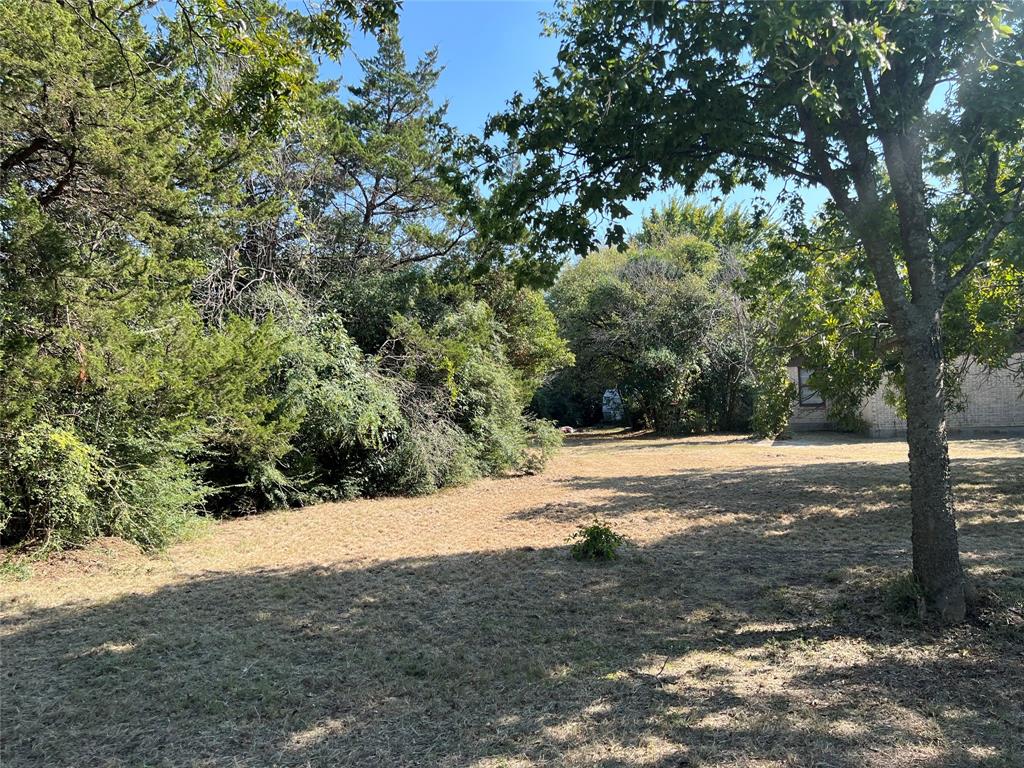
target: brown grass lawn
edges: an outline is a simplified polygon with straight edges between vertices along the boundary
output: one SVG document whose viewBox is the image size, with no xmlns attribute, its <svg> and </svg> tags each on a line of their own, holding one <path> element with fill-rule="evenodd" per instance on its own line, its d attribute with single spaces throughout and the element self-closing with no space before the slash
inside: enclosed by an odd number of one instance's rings
<svg viewBox="0 0 1024 768">
<path fill-rule="evenodd" d="M 110 541 L 32 567 L 32 576 L 3 583 L 2 766 L 730 766 L 1024 766 L 1024 440 L 957 441 L 953 447 L 965 565 L 982 588 L 983 609 L 972 624 L 946 631 L 920 624 L 910 601 L 901 606 L 898 578 L 910 567 L 905 445 L 817 436 L 769 445 L 736 438 L 642 439 L 602 435 L 575 437 L 542 476 L 490 480 L 428 498 L 363 501 L 288 511 L 218 524 L 204 536 L 151 557 Z M 621 560 L 608 565 L 580 564 L 569 558 L 565 537 L 597 514 L 632 539 Z"/>
</svg>

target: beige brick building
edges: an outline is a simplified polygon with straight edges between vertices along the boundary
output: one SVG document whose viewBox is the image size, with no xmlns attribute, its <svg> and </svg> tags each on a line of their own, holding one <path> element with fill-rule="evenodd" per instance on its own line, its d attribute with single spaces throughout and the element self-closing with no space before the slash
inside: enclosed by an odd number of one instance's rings
<svg viewBox="0 0 1024 768">
<path fill-rule="evenodd" d="M 963 385 L 966 403 L 963 411 L 952 411 L 947 414 L 947 423 L 950 433 L 1024 433 L 1024 382 L 1010 370 L 1001 369 L 993 370 L 976 363 L 968 363 Z M 832 428 L 827 402 L 808 385 L 810 370 L 793 365 L 788 368 L 789 378 L 797 385 L 798 397 L 793 409 L 790 425 L 794 431 L 827 430 Z M 885 400 L 883 386 L 862 403 L 860 414 L 867 425 L 871 437 L 889 437 L 905 434 L 906 423 Z M 1012 357 L 1013 369 L 1024 370 L 1024 351 Z"/>
</svg>

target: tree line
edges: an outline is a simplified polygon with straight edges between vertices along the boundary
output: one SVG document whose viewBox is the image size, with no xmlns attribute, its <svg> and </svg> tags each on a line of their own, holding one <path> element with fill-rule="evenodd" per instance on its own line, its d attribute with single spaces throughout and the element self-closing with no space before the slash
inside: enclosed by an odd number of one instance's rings
<svg viewBox="0 0 1024 768">
<path fill-rule="evenodd" d="M 0 58 L 4 95 L 0 118 L 0 525 L 3 542 L 68 546 L 98 535 L 118 535 L 155 548 L 190 530 L 198 513 L 235 514 L 278 506 L 385 493 L 423 493 L 482 475 L 536 469 L 559 441 L 553 426 L 523 411 L 547 372 L 571 359 L 547 305 L 510 248 L 490 249 L 464 213 L 443 174 L 458 137 L 430 95 L 440 73 L 434 51 L 409 64 L 394 29 L 395 8 L 386 4 L 342 4 L 304 15 L 268 2 L 151 4 L 12 0 L 0 9 Z M 357 26 L 378 33 L 379 49 L 350 88 L 318 79 L 317 55 L 340 55 Z"/>
</svg>

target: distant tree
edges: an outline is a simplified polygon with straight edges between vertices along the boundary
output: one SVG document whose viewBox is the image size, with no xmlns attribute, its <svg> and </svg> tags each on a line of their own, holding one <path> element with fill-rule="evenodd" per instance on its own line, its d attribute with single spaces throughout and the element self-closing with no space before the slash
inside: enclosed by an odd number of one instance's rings
<svg viewBox="0 0 1024 768">
<path fill-rule="evenodd" d="M 690 235 L 723 250 L 738 248 L 751 249 L 763 241 L 767 229 L 762 221 L 757 221 L 738 207 L 728 207 L 724 205 L 705 205 L 692 200 L 684 200 L 674 197 L 665 204 L 653 210 L 642 220 L 640 229 L 631 241 L 642 246 L 651 246 L 677 235 Z"/>
<path fill-rule="evenodd" d="M 493 205 L 516 217 L 522 209 L 539 242 L 588 251 L 593 240 L 593 212 L 620 219 L 628 210 L 625 203 L 672 183 L 692 190 L 708 180 L 727 193 L 743 182 L 763 189 L 770 175 L 827 189 L 843 223 L 863 253 L 902 359 L 908 420 L 914 572 L 932 608 L 947 622 L 965 617 L 967 587 L 959 556 L 945 422 L 943 316 L 946 303 L 975 275 L 987 276 L 993 253 L 1008 228 L 1019 227 L 1024 200 L 1024 71 L 1021 8 L 993 2 L 733 2 L 653 3 L 596 0 L 563 6 L 549 27 L 563 41 L 551 78 L 538 77 L 536 98 L 514 97 L 505 113 L 491 120 L 490 132 L 507 136 L 507 147 L 527 158 L 521 170 L 491 197 Z M 624 228 L 614 223 L 607 234 L 612 241 L 624 239 Z M 497 163 L 503 147 L 483 150 Z"/>
<path fill-rule="evenodd" d="M 553 414 L 585 413 L 590 410 L 580 399 L 598 403 L 605 388 L 619 388 L 634 425 L 670 432 L 744 427 L 741 403 L 748 360 L 743 348 L 730 271 L 726 267 L 726 250 L 692 233 L 697 230 L 713 236 L 711 222 L 725 222 L 720 209 L 673 202 L 645 217 L 640 234 L 625 252 L 605 248 L 563 271 L 549 293 L 551 305 L 577 360 L 574 367 L 565 371 L 541 397 Z M 737 216 L 738 230 L 744 217 Z"/>
</svg>

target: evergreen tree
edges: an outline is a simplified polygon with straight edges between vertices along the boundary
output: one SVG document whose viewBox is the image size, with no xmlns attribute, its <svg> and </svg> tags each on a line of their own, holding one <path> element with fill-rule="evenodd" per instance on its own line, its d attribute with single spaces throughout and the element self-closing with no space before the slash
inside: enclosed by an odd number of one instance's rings
<svg viewBox="0 0 1024 768">
<path fill-rule="evenodd" d="M 329 225 L 336 236 L 333 245 L 350 272 L 393 270 L 420 263 L 434 262 L 455 252 L 473 233 L 468 221 L 456 214 L 453 193 L 440 171 L 452 151 L 454 131 L 445 121 L 446 105 L 435 106 L 430 95 L 440 75 L 436 50 L 431 50 L 410 70 L 398 35 L 382 37 L 377 54 L 361 62 L 364 71 L 361 83 L 350 88 L 349 100 L 337 104 L 332 121 L 331 155 L 335 165 L 333 215 Z"/>
</svg>

